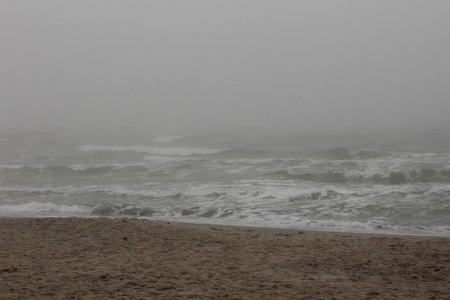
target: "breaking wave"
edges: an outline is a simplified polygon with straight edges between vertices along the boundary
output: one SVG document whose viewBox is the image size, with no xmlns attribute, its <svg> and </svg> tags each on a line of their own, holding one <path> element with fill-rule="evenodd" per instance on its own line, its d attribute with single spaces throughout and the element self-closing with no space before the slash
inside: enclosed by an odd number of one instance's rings
<svg viewBox="0 0 450 300">
<path fill-rule="evenodd" d="M 449 221 L 450 207 L 450 153 L 412 153 L 386 150 L 391 148 L 373 143 L 347 143 L 343 141 L 311 144 L 303 141 L 281 144 L 270 141 L 241 141 L 173 136 L 157 137 L 149 145 L 148 140 L 136 142 L 137 146 L 85 145 L 81 146 L 46 144 L 45 151 L 29 154 L 14 153 L 0 157 L 0 215 L 13 216 L 32 216 L 133 217 L 223 224 L 328 230 L 378 232 L 450 235 Z M 346 148 L 330 148 L 345 144 Z"/>
<path fill-rule="evenodd" d="M 66 214 L 71 215 L 84 215 L 90 212 L 91 208 L 81 205 L 60 205 L 52 203 L 30 202 L 30 203 L 10 205 L 4 205 L 0 206 L 0 215 L 22 215 L 26 216 L 33 215 L 44 215 L 42 216 Z"/>
<path fill-rule="evenodd" d="M 220 206 L 190 206 L 171 209 L 161 209 L 127 203 L 119 204 L 101 204 L 96 206 L 55 204 L 46 202 L 31 202 L 26 204 L 6 205 L 0 206 L 0 215 L 17 216 L 91 216 L 96 217 L 100 216 L 117 217 L 135 217 L 201 223 L 213 223 L 234 225 L 238 224 L 246 225 L 298 229 L 323 230 L 352 232 L 375 232 L 393 234 L 436 235 L 446 236 L 450 235 L 450 226 L 399 225 L 379 220 L 370 220 L 365 222 L 330 219 L 323 220 L 300 217 L 290 214 L 268 214 L 263 211 L 247 211 L 237 207 L 231 208 Z"/>
</svg>

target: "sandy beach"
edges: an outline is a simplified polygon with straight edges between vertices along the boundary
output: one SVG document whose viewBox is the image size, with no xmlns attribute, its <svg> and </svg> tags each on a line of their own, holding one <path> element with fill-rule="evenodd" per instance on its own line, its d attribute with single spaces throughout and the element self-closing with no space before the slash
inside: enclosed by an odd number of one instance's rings
<svg viewBox="0 0 450 300">
<path fill-rule="evenodd" d="M 407 236 L 392 236 L 236 227 L 212 225 L 199 225 L 134 219 L 80 218 L 1 218 L 0 223 L 0 299 L 7 299 L 450 299 L 450 238 Z"/>
</svg>

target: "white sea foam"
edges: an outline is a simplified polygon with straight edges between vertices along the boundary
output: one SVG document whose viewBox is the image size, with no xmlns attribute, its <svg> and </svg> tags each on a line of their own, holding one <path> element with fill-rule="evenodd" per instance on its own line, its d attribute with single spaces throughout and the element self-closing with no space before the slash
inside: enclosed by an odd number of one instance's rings
<svg viewBox="0 0 450 300">
<path fill-rule="evenodd" d="M 83 145 L 79 147 L 79 151 L 86 152 L 125 152 L 146 153 L 152 155 L 180 156 L 201 155 L 205 155 L 217 153 L 224 151 L 223 149 L 209 149 L 205 148 L 185 147 L 178 147 L 166 148 L 156 147 L 134 146 L 111 146 Z"/>
<path fill-rule="evenodd" d="M 156 219 L 162 219 L 174 221 L 179 221 L 195 223 L 201 223 L 248 226 L 308 230 L 333 231 L 346 232 L 374 233 L 393 234 L 420 235 L 445 236 L 450 236 L 450 226 L 405 226 L 393 224 L 379 220 L 371 220 L 366 222 L 339 220 L 331 219 L 323 220 L 310 218 L 298 217 L 289 214 L 283 215 L 278 214 L 276 215 L 267 211 L 261 210 L 256 214 L 248 211 L 236 211 L 228 215 L 231 211 L 224 207 L 211 207 L 200 208 L 196 214 L 184 216 L 179 212 L 169 211 L 157 215 Z M 226 217 L 222 216 L 229 215 Z"/>
<path fill-rule="evenodd" d="M 53 214 L 71 214 L 85 214 L 90 212 L 91 208 L 85 206 L 79 205 L 58 205 L 53 203 L 31 202 L 30 203 L 11 205 L 4 205 L 0 206 L 0 215 L 18 214 L 23 215 L 39 215 L 46 214 L 44 215 Z"/>
</svg>

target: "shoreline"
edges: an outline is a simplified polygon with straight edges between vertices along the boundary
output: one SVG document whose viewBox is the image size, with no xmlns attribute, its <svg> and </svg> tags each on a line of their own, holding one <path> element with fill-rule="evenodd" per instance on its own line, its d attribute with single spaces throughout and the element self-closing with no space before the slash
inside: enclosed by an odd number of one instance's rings
<svg viewBox="0 0 450 300">
<path fill-rule="evenodd" d="M 349 234 L 366 235 L 397 236 L 401 237 L 404 236 L 408 236 L 446 238 L 450 238 L 450 233 L 446 235 L 437 233 L 422 233 L 396 232 L 382 229 L 378 229 L 373 231 L 365 230 L 351 230 L 344 228 L 341 231 L 331 227 L 325 228 L 305 228 L 297 227 L 299 228 L 273 227 L 262 225 L 248 225 L 240 224 L 236 225 L 223 223 L 213 223 L 192 221 L 187 221 L 185 220 L 179 221 L 169 218 L 153 219 L 145 217 L 127 216 L 52 216 L 35 216 L 19 215 L 15 216 L 7 215 L 0 215 L 0 219 L 34 219 L 59 218 L 94 219 L 98 218 L 103 219 L 131 219 L 144 220 L 154 222 L 170 222 L 174 224 L 178 223 L 181 224 L 191 224 L 195 226 L 211 226 L 236 227 L 260 229 L 287 230 L 323 233 Z"/>
<path fill-rule="evenodd" d="M 130 218 L 32 218 L 0 217 L 0 294 L 2 299 L 104 299 L 338 299 L 446 299 L 450 293 L 450 237 L 338 232 L 207 224 L 184 223 Z"/>
</svg>

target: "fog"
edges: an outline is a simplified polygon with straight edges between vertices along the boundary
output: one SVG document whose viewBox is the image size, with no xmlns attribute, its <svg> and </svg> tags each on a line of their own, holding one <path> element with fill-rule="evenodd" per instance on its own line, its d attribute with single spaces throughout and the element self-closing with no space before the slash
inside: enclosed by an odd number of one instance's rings
<svg viewBox="0 0 450 300">
<path fill-rule="evenodd" d="M 397 132 L 439 129 L 450 129 L 450 33 L 450 1 L 381 0 L 375 1 L 214 1 L 210 0 L 174 1 L 42 1 L 3 1 L 0 7 L 0 132 L 53 131 L 64 134 L 147 133 L 151 135 L 239 132 L 276 134 L 302 132 Z"/>
</svg>

